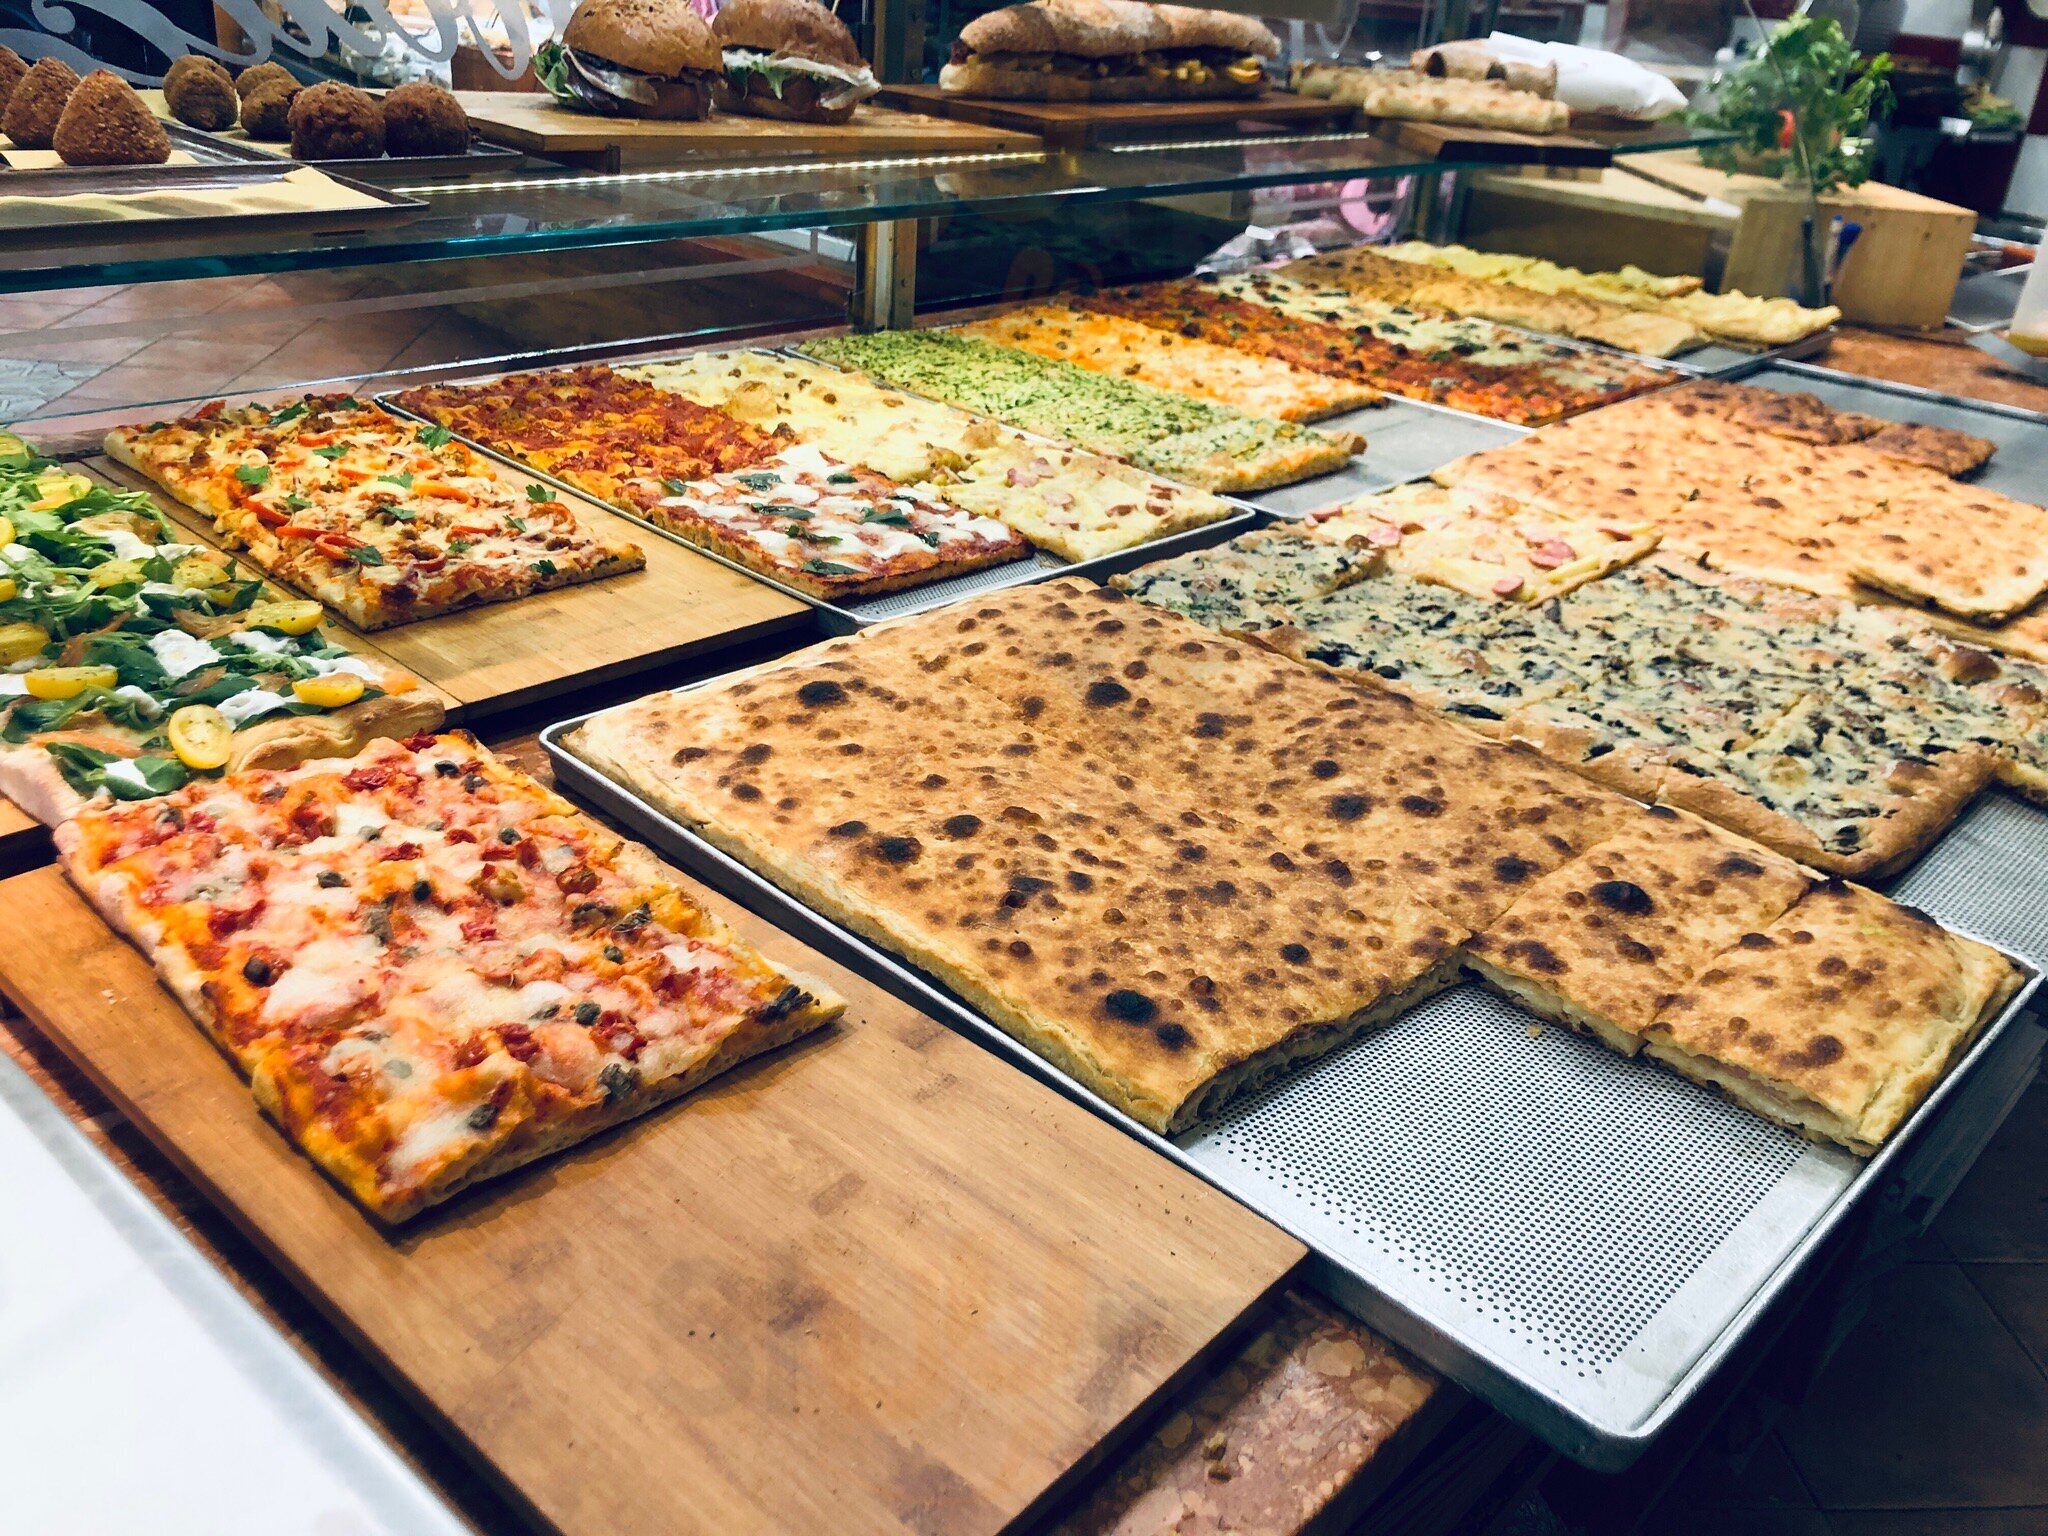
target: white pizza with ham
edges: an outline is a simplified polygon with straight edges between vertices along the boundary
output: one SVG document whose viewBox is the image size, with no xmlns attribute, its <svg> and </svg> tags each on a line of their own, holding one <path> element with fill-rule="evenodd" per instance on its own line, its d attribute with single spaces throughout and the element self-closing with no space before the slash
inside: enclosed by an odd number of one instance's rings
<svg viewBox="0 0 2048 1536">
<path fill-rule="evenodd" d="M 824 1025 L 844 1007 L 821 986 L 768 960 L 670 882 L 656 861 L 462 735 L 377 741 L 356 757 L 229 774 L 148 802 L 93 802 L 56 832 L 63 867 L 79 889 L 150 957 L 163 981 L 246 1075 L 259 1102 L 308 1156 L 382 1220 L 399 1222 L 475 1181 L 497 1175 L 649 1109 L 752 1056 Z"/>
</svg>

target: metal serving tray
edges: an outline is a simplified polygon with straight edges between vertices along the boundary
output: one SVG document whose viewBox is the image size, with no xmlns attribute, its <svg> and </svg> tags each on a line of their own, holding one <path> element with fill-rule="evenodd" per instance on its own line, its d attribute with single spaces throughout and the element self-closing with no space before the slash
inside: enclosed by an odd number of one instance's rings
<svg viewBox="0 0 2048 1536">
<path fill-rule="evenodd" d="M 905 961 L 843 929 L 576 757 L 563 741 L 588 715 L 542 732 L 559 780 L 715 888 L 990 1048 L 1283 1226 L 1312 1249 L 1318 1283 L 1333 1298 L 1579 1461 L 1609 1470 L 1629 1464 L 1691 1398 L 1855 1204 L 1871 1192 L 2020 1018 L 2039 983 L 2035 975 L 1887 1146 L 1868 1162 L 1804 1140 L 1665 1070 L 1534 1018 L 1478 985 L 1463 984 L 1230 1106 L 1203 1126 L 1168 1140 L 1096 1098 Z M 2048 956 L 2048 906 L 2005 894 L 2012 867 L 2048 869 L 2048 814 L 1996 796 L 1976 806 L 1895 891 L 1957 928 L 2037 963 Z"/>
<path fill-rule="evenodd" d="M 821 626 L 829 634 L 850 634 L 869 625 L 916 614 L 996 590 L 1060 576 L 1106 577 L 1201 546 L 1220 532 L 1229 537 L 1257 526 L 1261 520 L 1256 509 L 1234 498 L 1222 498 L 1244 509 L 1215 522 L 1086 561 L 1070 562 L 1036 548 L 1027 558 L 898 591 L 837 603 L 783 582 L 686 539 L 632 511 L 605 502 L 600 505 L 643 528 L 808 605 L 818 613 Z M 590 493 L 464 436 L 460 440 L 488 458 L 582 500 L 594 500 Z M 605 359 L 609 367 L 632 367 L 720 350 L 750 350 L 777 357 L 771 350 L 707 348 Z M 453 373 L 438 381 L 460 385 L 486 384 L 514 373 L 549 371 L 543 367 L 465 376 Z M 373 396 L 379 407 L 408 420 L 425 419 L 400 404 L 395 393 Z"/>
<path fill-rule="evenodd" d="M 1356 430 L 1367 438 L 1367 448 L 1340 470 L 1289 486 L 1244 495 L 1244 501 L 1279 518 L 1295 519 L 1355 498 L 1427 476 L 1432 470 L 1461 456 L 1516 441 L 1533 429 L 1401 397 L 1390 396 L 1382 403 L 1311 424 L 1319 429 Z"/>
</svg>

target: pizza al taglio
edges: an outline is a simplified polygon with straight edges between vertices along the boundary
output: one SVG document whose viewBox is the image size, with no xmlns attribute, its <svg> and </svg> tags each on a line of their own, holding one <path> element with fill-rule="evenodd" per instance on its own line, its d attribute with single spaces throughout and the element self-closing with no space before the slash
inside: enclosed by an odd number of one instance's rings
<svg viewBox="0 0 2048 1536">
<path fill-rule="evenodd" d="M 1379 403 L 1381 395 L 1370 388 L 1310 372 L 1285 362 L 1152 328 L 1117 316 L 1090 313 L 1054 304 L 1026 306 L 954 328 L 956 334 L 1029 352 L 1249 412 L 1288 421 L 1310 422 Z"/>
<path fill-rule="evenodd" d="M 0 462 L 0 791 L 35 818 L 54 825 L 89 798 L 146 799 L 226 769 L 352 751 L 376 735 L 406 736 L 441 723 L 439 702 L 403 670 L 336 645 L 321 632 L 318 602 L 281 600 L 226 553 L 172 540 L 170 526 L 147 493 L 118 489 L 24 451 L 19 462 Z"/>
<path fill-rule="evenodd" d="M 638 511 L 662 497 L 666 485 L 746 467 L 778 451 L 788 440 L 602 364 L 515 374 L 482 383 L 420 387 L 400 392 L 398 402 L 406 409 L 614 505 Z"/>
<path fill-rule="evenodd" d="M 792 446 L 745 469 L 665 487 L 666 495 L 645 510 L 651 520 L 686 539 L 755 570 L 822 597 L 851 599 L 954 576 L 1028 557 L 1032 546 L 1008 525 L 826 456 L 813 446 Z"/>
<path fill-rule="evenodd" d="M 399 1223 L 451 1195 L 653 1108 L 752 1056 L 827 1024 L 844 1006 L 819 984 L 768 960 L 668 880 L 660 864 L 462 735 L 377 742 L 352 759 L 327 759 L 196 783 L 152 803 L 94 803 L 56 832 L 61 864 L 80 891 L 149 956 L 161 980 L 247 1076 L 258 1101 L 302 1151 L 380 1220 Z"/>
<path fill-rule="evenodd" d="M 322 601 L 361 629 L 376 629 L 638 569 L 645 557 L 635 544 L 586 527 L 573 510 L 544 488 L 507 474 L 443 429 L 402 421 L 364 401 L 338 396 L 310 396 L 282 406 L 209 407 L 179 420 L 116 428 L 104 441 L 111 457 L 157 482 L 184 504 L 212 518 L 219 535 L 266 573 Z"/>
</svg>

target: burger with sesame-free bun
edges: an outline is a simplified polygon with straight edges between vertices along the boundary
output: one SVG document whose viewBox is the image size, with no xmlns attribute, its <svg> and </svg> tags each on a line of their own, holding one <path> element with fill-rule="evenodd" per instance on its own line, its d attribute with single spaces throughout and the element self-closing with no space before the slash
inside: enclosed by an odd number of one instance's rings
<svg viewBox="0 0 2048 1536">
<path fill-rule="evenodd" d="M 721 110 L 795 121 L 836 124 L 848 121 L 859 103 L 878 93 L 880 86 L 843 21 L 816 0 L 727 0 L 712 27 L 722 49 L 724 76 L 716 101 Z"/>
<path fill-rule="evenodd" d="M 684 0 L 582 0 L 559 39 L 542 45 L 535 55 L 535 70 L 544 87 L 567 106 L 601 115 L 699 121 L 711 113 L 714 90 L 722 79 L 723 55 L 710 25 Z"/>
</svg>

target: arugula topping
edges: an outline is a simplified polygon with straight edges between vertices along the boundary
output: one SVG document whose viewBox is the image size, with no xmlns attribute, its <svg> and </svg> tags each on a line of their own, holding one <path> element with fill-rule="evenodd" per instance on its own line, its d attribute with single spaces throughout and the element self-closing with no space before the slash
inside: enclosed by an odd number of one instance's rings
<svg viewBox="0 0 2048 1536">
<path fill-rule="evenodd" d="M 553 562 L 547 559 L 542 559 L 532 563 L 530 568 L 542 577 L 552 577 L 557 574 L 557 567 Z"/>
<path fill-rule="evenodd" d="M 270 415 L 267 423 L 273 427 L 280 426 L 309 413 L 309 407 L 303 402 L 299 402 L 286 407 Z"/>
<path fill-rule="evenodd" d="M 830 576 L 859 574 L 858 568 L 826 560 L 813 558 L 806 560 L 801 567 L 803 571 L 813 574 Z"/>
</svg>

